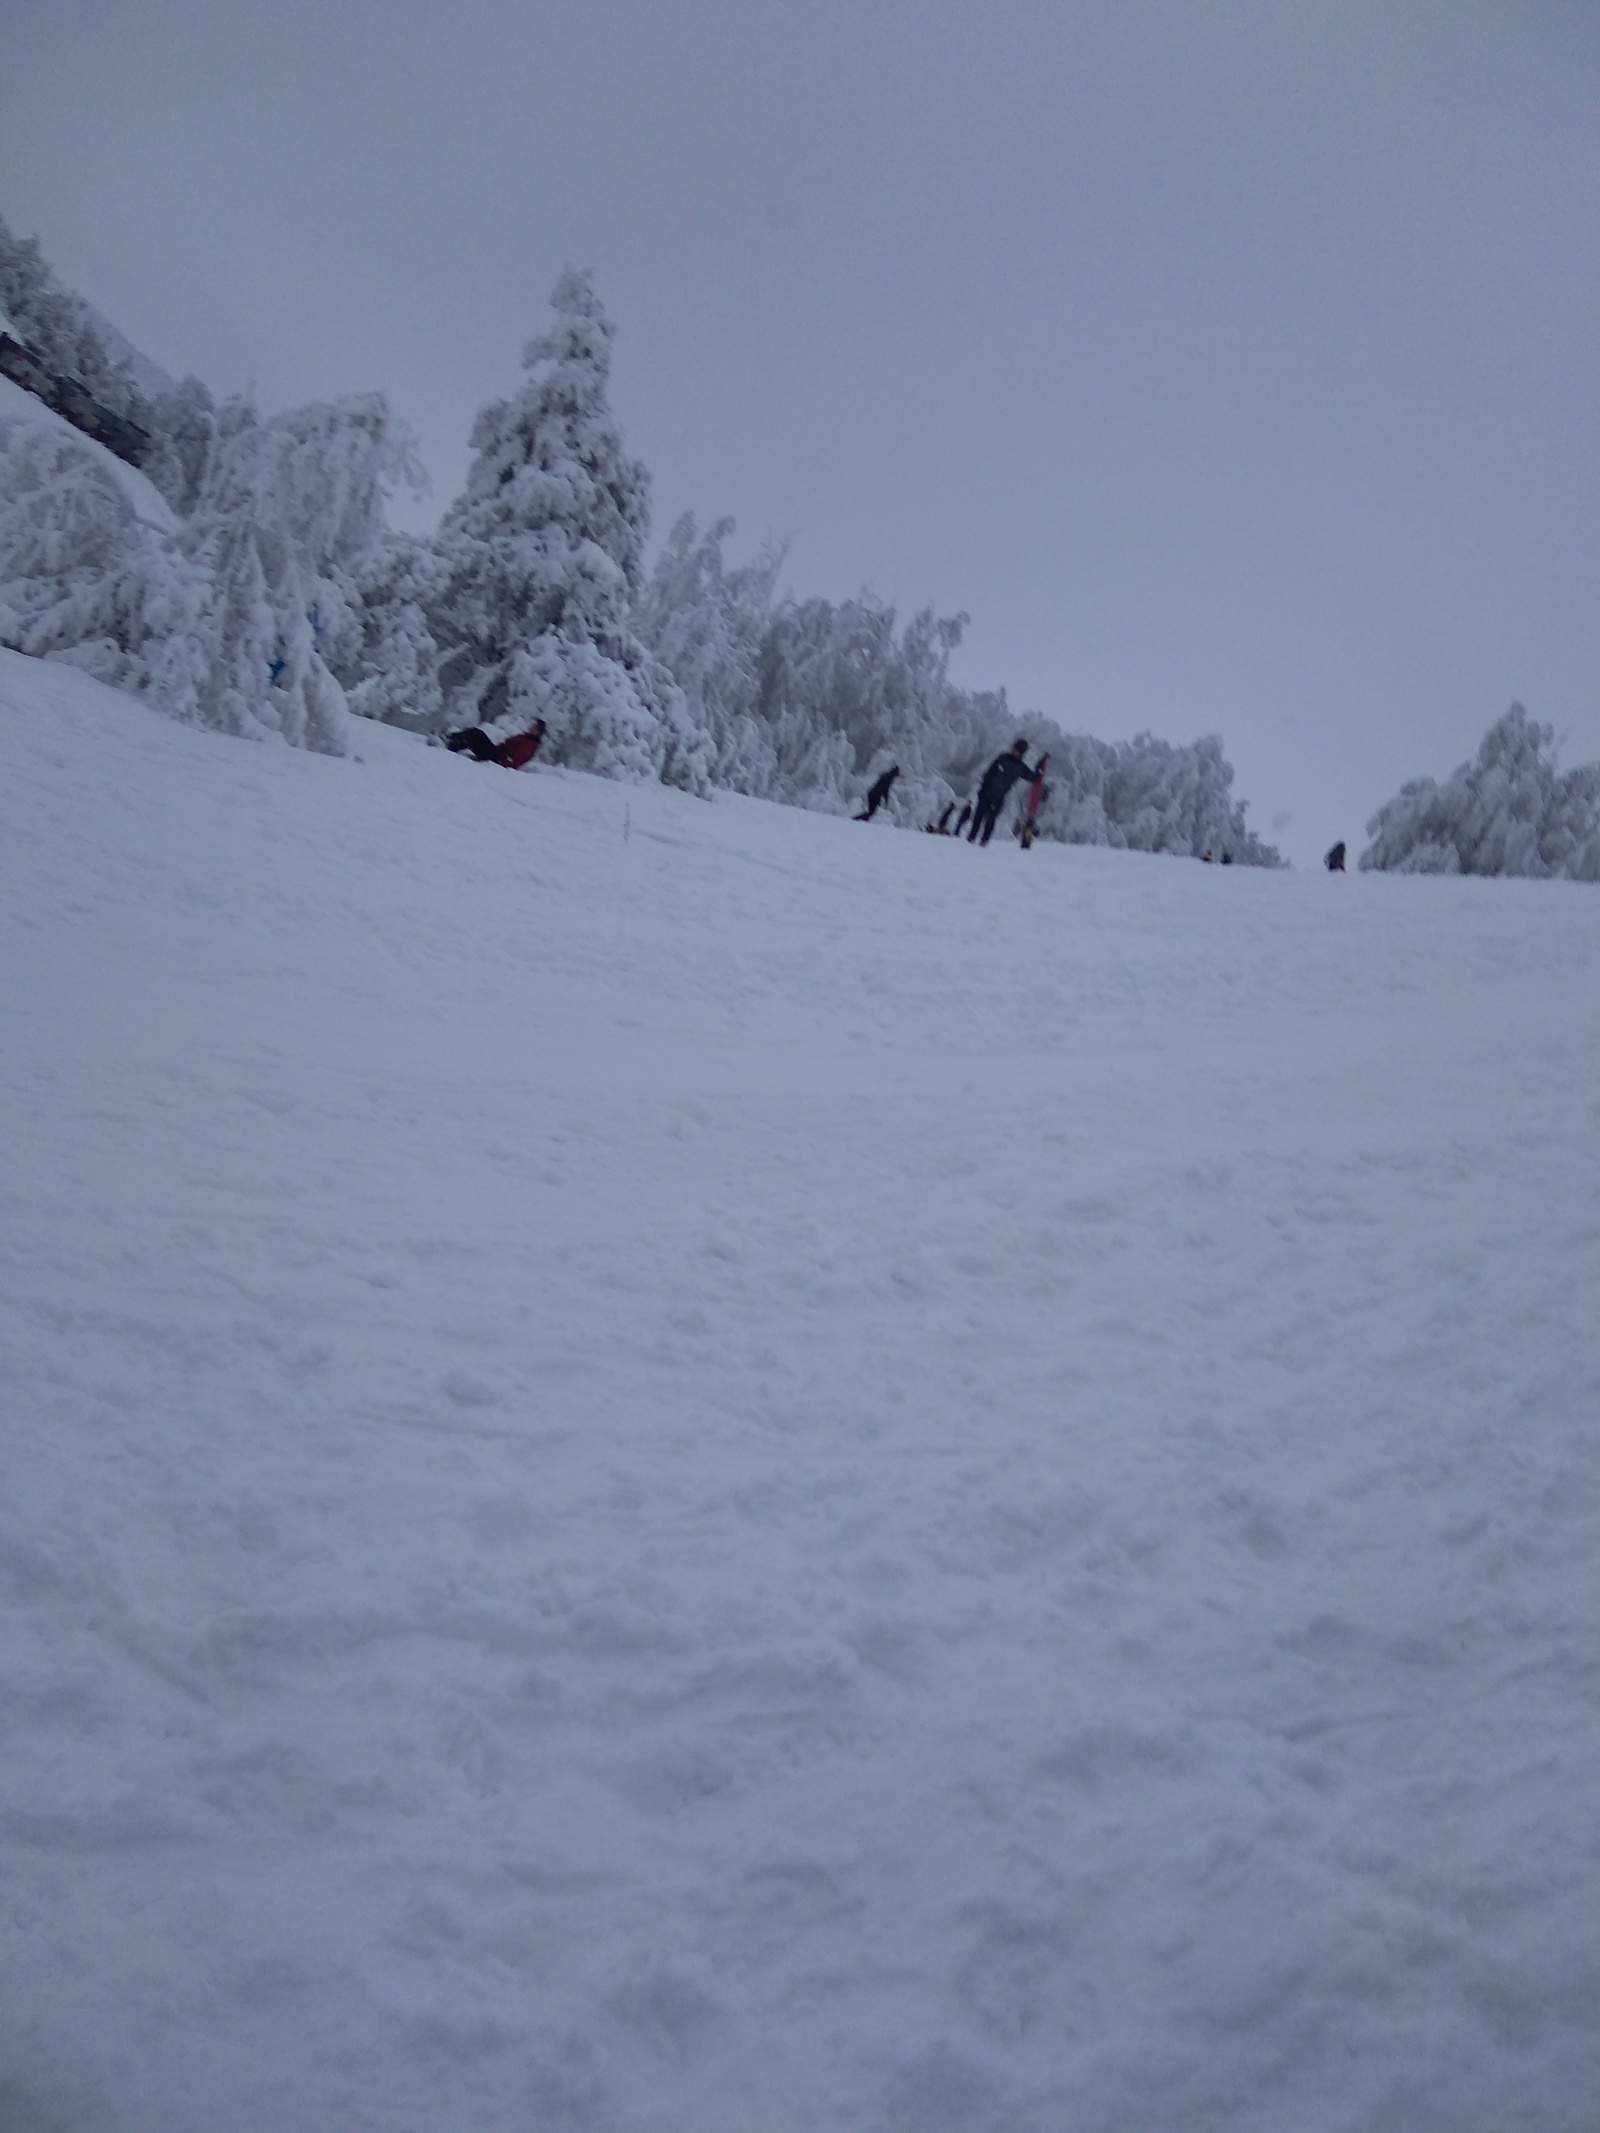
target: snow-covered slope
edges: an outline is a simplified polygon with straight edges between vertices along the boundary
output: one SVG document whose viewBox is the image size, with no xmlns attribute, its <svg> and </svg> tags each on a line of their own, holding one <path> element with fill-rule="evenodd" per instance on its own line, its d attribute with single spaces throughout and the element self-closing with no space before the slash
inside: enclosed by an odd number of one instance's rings
<svg viewBox="0 0 1600 2133">
<path fill-rule="evenodd" d="M 178 521 L 175 513 L 148 477 L 68 422 L 38 398 L 8 378 L 0 377 L 0 426 L 15 423 L 38 427 L 53 427 L 67 436 L 117 483 L 140 521 L 164 533 L 176 532 Z"/>
<path fill-rule="evenodd" d="M 1358 2133 L 1592 2126 L 1599 2087 L 1595 1062 L 1600 1053 L 1600 897 L 1568 884 L 1280 875 L 1057 847 L 988 851 L 758 804 L 479 767 L 378 728 L 346 762 L 186 730 L 64 669 L 0 655 L 0 862 L 6 934 L 0 1677 L 0 2124 L 86 2133 L 1111 2133 Z"/>
</svg>

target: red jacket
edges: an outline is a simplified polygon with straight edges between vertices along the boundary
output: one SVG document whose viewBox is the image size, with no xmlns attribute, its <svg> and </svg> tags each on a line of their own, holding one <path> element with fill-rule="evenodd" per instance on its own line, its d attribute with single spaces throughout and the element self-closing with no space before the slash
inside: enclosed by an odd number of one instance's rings
<svg viewBox="0 0 1600 2133">
<path fill-rule="evenodd" d="M 503 767 L 514 770 L 520 769 L 533 761 L 539 749 L 545 730 L 542 721 L 525 733 L 513 736 L 501 744 L 495 755 L 495 761 Z"/>
</svg>

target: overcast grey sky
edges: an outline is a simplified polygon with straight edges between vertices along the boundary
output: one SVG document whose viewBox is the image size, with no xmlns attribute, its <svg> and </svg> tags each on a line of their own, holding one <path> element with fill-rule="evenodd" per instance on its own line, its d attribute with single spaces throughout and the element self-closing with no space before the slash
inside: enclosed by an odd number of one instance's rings
<svg viewBox="0 0 1600 2133">
<path fill-rule="evenodd" d="M 1566 735 L 1567 762 L 1600 755 L 1600 6 L 1592 0 L 1241 2 L 1237 0 L 784 0 L 0 0 L 0 212 L 161 365 L 228 391 L 252 384 L 265 407 L 381 386 L 419 435 L 439 510 L 461 482 L 475 407 L 509 389 L 563 263 L 590 266 L 620 332 L 613 398 L 631 445 L 654 471 L 657 535 L 684 509 L 738 516 L 736 551 L 790 537 L 789 584 L 838 598 L 857 589 L 973 616 L 957 675 L 1097 735 L 1223 733 L 1254 822 L 1304 865 L 1415 773 L 1448 773 L 1514 697 Z"/>
</svg>

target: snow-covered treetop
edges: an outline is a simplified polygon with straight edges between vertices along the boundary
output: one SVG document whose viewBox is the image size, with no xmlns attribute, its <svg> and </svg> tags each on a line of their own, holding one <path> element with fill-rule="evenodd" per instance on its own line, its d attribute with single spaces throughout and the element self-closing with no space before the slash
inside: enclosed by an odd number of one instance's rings
<svg viewBox="0 0 1600 2133">
<path fill-rule="evenodd" d="M 529 341 L 522 356 L 528 379 L 514 399 L 490 402 L 479 414 L 470 439 L 477 453 L 463 496 L 447 517 L 445 525 L 475 539 L 490 539 L 515 531 L 534 535 L 558 579 L 566 576 L 569 556 L 587 544 L 598 551 L 589 566 L 606 579 L 606 562 L 622 576 L 617 591 L 630 600 L 641 586 L 643 545 L 648 535 L 650 480 L 643 463 L 628 456 L 608 401 L 613 328 L 588 276 L 568 267 L 559 280 L 551 300 L 556 316 L 553 328 Z M 531 578 L 543 576 L 530 553 Z"/>
<path fill-rule="evenodd" d="M 248 401 L 229 401 L 219 413 L 217 439 L 197 506 L 201 516 L 244 518 L 294 544 L 301 562 L 321 575 L 355 560 L 376 546 L 385 533 L 385 502 L 398 483 L 421 480 L 413 437 L 380 393 L 309 405 L 262 420 Z"/>
</svg>

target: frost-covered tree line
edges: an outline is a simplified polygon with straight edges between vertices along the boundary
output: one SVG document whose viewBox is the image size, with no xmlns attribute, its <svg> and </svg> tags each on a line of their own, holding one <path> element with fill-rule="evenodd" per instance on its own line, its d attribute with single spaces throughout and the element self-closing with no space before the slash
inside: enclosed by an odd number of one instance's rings
<svg viewBox="0 0 1600 2133">
<path fill-rule="evenodd" d="M 552 326 L 527 344 L 519 389 L 479 412 L 467 485 L 431 536 L 391 532 L 385 507 L 398 485 L 420 481 L 411 438 L 378 393 L 262 417 L 247 398 L 217 402 L 197 378 L 152 392 L 110 350 L 91 309 L 57 283 L 37 247 L 0 224 L 0 313 L 51 368 L 79 378 L 102 404 L 150 432 L 145 472 L 166 509 L 146 510 L 104 453 L 63 426 L 0 417 L 0 643 L 42 657 L 68 660 L 195 723 L 334 752 L 350 748 L 356 715 L 432 733 L 474 723 L 503 734 L 544 718 L 546 760 L 617 777 L 662 780 L 700 794 L 719 787 L 831 811 L 853 809 L 882 768 L 901 767 L 886 816 L 919 827 L 971 793 L 987 761 L 1021 733 L 1052 758 L 1040 834 L 1076 841 L 1278 864 L 1246 824 L 1219 741 L 1103 743 L 1009 709 L 1004 691 L 966 691 L 948 673 L 967 618 L 898 614 L 876 598 L 801 599 L 780 589 L 781 550 L 730 563 L 731 522 L 678 521 L 647 573 L 650 476 L 626 450 L 608 400 L 613 328 L 587 277 L 569 270 L 555 287 Z"/>
<path fill-rule="evenodd" d="M 1366 824 L 1371 842 L 1359 860 L 1362 870 L 1572 879 L 1600 883 L 1600 761 L 1561 772 L 1556 758 L 1554 728 L 1531 719 L 1520 704 L 1514 704 L 1486 733 L 1475 759 L 1458 767 L 1442 786 L 1429 777 L 1410 782 Z"/>
<path fill-rule="evenodd" d="M 1218 737 L 1176 748 L 1147 734 L 1117 744 L 1065 733 L 1049 719 L 1011 711 L 1004 690 L 967 691 L 951 682 L 948 669 L 968 618 L 922 610 L 901 624 L 894 609 L 868 595 L 836 603 L 779 594 L 780 552 L 765 550 L 749 563 L 729 568 L 723 553 L 733 522 L 724 518 L 703 535 L 686 515 L 669 534 L 637 607 L 638 627 L 685 693 L 692 723 L 709 738 L 712 782 L 758 796 L 839 811 L 856 808 L 868 784 L 892 762 L 901 768 L 886 814 L 912 826 L 937 822 L 947 806 L 970 796 L 989 761 L 1019 736 L 1049 755 L 1048 796 L 1039 817 L 1040 833 L 1067 841 L 1194 855 L 1226 851 L 1239 863 L 1276 865 L 1279 856 L 1248 829 Z"/>
</svg>

